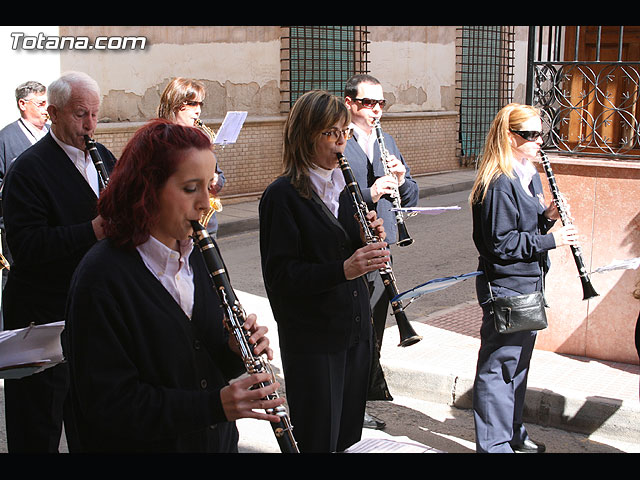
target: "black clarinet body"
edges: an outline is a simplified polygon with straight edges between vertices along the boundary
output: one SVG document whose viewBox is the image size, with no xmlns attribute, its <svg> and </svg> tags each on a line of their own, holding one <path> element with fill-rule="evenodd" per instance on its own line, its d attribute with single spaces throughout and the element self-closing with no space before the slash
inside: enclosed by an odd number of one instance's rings
<svg viewBox="0 0 640 480">
<path fill-rule="evenodd" d="M 98 175 L 99 188 L 100 190 L 104 189 L 107 185 L 109 181 L 109 176 L 105 166 L 99 153 L 97 149 L 95 140 L 91 139 L 88 135 L 85 135 L 84 138 L 87 149 L 96 168 Z"/>
<path fill-rule="evenodd" d="M 247 373 L 270 373 L 272 380 L 257 385 L 258 388 L 270 385 L 276 380 L 268 359 L 253 354 L 253 347 L 249 342 L 249 333 L 243 326 L 246 318 L 246 314 L 232 287 L 222 259 L 212 239 L 204 227 L 198 221 L 191 221 L 194 232 L 194 240 L 202 253 L 212 281 L 225 313 L 225 319 L 227 330 L 235 337 L 240 349 L 241 356 L 244 362 Z M 267 413 L 276 415 L 280 418 L 279 422 L 269 422 L 274 432 L 278 444 L 282 453 L 300 453 L 292 431 L 293 427 L 285 409 L 282 405 L 272 409 L 266 409 Z M 270 400 L 278 398 L 279 393 L 275 392 L 264 399 Z"/>
<path fill-rule="evenodd" d="M 414 242 L 408 232 L 403 212 L 397 209 L 402 207 L 400 194 L 398 189 L 396 188 L 391 196 L 393 206 L 396 209 L 395 214 L 397 230 L 398 231 L 396 244 L 401 247 L 410 245 Z M 392 175 L 392 174 L 388 166 L 389 158 L 389 153 L 385 145 L 384 139 L 381 126 L 379 119 L 376 119 L 374 123 L 374 129 L 381 154 L 381 162 L 384 168 L 385 175 Z"/>
<path fill-rule="evenodd" d="M 541 161 L 549 183 L 551 193 L 558 210 L 563 225 L 569 225 L 571 222 L 562 204 L 560 193 L 549 160 L 544 152 L 540 149 Z M 581 247 L 574 245 L 570 245 L 573 256 L 579 275 L 583 291 L 583 300 L 587 300 L 594 297 L 599 296 L 592 285 L 588 272 L 584 264 Z"/>
<path fill-rule="evenodd" d="M 400 333 L 400 342 L 398 346 L 406 347 L 415 344 L 423 338 L 415 332 L 406 315 L 401 301 L 395 301 L 393 300 L 399 293 L 394 273 L 388 261 L 385 266 L 379 270 L 386 292 L 389 297 L 392 310 L 394 316 Z M 338 154 L 339 165 L 343 173 L 349 193 L 356 211 L 357 219 L 364 232 L 365 244 L 375 243 L 380 240 L 372 231 L 366 216 L 369 210 L 364 200 L 359 186 L 347 160 L 343 155 Z"/>
</svg>

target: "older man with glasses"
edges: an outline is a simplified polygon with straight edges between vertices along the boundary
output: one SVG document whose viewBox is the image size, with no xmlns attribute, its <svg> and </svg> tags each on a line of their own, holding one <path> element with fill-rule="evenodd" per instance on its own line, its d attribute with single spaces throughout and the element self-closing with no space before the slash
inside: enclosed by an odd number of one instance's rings
<svg viewBox="0 0 640 480">
<path fill-rule="evenodd" d="M 403 207 L 417 206 L 419 191 L 417 183 L 411 178 L 408 167 L 393 138 L 389 133 L 383 132 L 384 145 L 388 152 L 387 172 L 381 160 L 381 151 L 373 125 L 382 115 L 386 102 L 381 84 L 375 77 L 363 73 L 352 77 L 346 82 L 344 95 L 345 102 L 351 113 L 351 126 L 353 133 L 346 146 L 344 154 L 348 160 L 362 192 L 363 198 L 384 222 L 384 227 L 387 234 L 386 241 L 391 246 L 398 241 L 398 232 L 395 215 L 390 209 L 394 207 L 392 196 L 397 189 Z M 378 272 L 372 272 L 367 276 L 372 290 L 370 301 L 378 347 L 381 347 L 390 301 Z M 392 400 L 378 361 L 374 365 L 368 400 Z M 365 418 L 365 428 L 383 429 L 386 423 L 367 414 Z"/>
<path fill-rule="evenodd" d="M 18 86 L 15 91 L 15 97 L 20 116 L 14 121 L 5 126 L 0 132 L 0 206 L 2 196 L 2 185 L 8 167 L 21 153 L 42 138 L 49 130 L 47 107 L 46 86 L 36 81 L 28 81 Z M 12 259 L 6 243 L 6 237 L 4 229 L 4 223 L 0 207 L 0 231 L 2 246 L 1 252 L 6 261 L 5 266 L 11 264 Z M 2 288 L 6 282 L 7 268 L 2 268 Z M 0 331 L 3 327 L 3 321 L 0 315 Z"/>
<path fill-rule="evenodd" d="M 15 93 L 16 101 L 20 116 L 17 120 L 4 127 L 0 132 L 0 174 L 3 179 L 7 167 L 16 157 L 46 134 L 49 130 L 47 108 L 46 87 L 37 81 L 28 81 L 17 87 Z"/>
</svg>

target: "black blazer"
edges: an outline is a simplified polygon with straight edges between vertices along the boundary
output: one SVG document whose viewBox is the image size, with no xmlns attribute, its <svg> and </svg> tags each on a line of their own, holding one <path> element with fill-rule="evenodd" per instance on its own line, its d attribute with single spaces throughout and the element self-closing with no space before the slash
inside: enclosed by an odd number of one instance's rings
<svg viewBox="0 0 640 480">
<path fill-rule="evenodd" d="M 363 198 L 368 204 L 370 209 L 375 209 L 378 217 L 383 218 L 386 235 L 386 241 L 390 244 L 397 242 L 397 229 L 395 213 L 389 210 L 394 207 L 389 195 L 382 196 L 376 205 L 372 202 L 370 188 L 377 178 L 384 176 L 384 167 L 380 159 L 381 155 L 378 143 L 374 143 L 374 159 L 370 161 L 354 137 L 348 140 L 344 154 L 349 163 L 362 192 Z M 419 187 L 410 174 L 410 169 L 399 150 L 392 136 L 383 132 L 384 143 L 390 155 L 394 155 L 401 160 L 406 169 L 405 182 L 399 188 L 402 207 L 412 207 L 417 205 L 419 198 Z"/>
<path fill-rule="evenodd" d="M 23 328 L 33 322 L 40 324 L 63 320 L 66 297 L 71 276 L 81 258 L 96 241 L 91 222 L 96 216 L 97 197 L 75 166 L 49 133 L 17 158 L 7 172 L 3 188 L 3 211 L 8 244 L 13 258 L 13 262 L 3 294 L 4 322 L 7 329 Z M 102 145 L 97 145 L 108 172 L 115 166 L 115 157 Z"/>
<path fill-rule="evenodd" d="M 317 352 L 338 351 L 346 348 L 349 337 L 354 330 L 370 324 L 369 292 L 363 277 L 348 281 L 344 276 L 343 263 L 362 243 L 359 226 L 354 217 L 355 212 L 347 195 L 343 194 L 340 199 L 339 215 L 338 220 L 326 210 L 319 198 L 308 199 L 301 197 L 291 184 L 288 178 L 279 177 L 265 191 L 259 204 L 261 265 L 266 289 L 278 327 L 281 348 L 299 352 Z"/>
</svg>

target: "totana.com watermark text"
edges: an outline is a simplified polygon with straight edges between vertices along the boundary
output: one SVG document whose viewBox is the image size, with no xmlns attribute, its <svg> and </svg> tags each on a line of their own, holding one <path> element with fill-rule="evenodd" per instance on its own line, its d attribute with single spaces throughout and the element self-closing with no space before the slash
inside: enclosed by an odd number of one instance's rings
<svg viewBox="0 0 640 480">
<path fill-rule="evenodd" d="M 46 35 L 41 32 L 36 36 L 31 35 L 27 35 L 23 32 L 11 32 L 11 48 L 14 50 L 121 50 L 143 50 L 146 46 L 147 37 L 137 36 L 98 36 L 92 41 L 89 37 L 83 36 L 56 36 Z"/>
</svg>

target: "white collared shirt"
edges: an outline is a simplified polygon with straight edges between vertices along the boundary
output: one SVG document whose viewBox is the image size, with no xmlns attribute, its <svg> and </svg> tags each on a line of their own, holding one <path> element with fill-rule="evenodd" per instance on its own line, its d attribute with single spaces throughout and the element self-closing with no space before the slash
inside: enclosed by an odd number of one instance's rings
<svg viewBox="0 0 640 480">
<path fill-rule="evenodd" d="M 337 219 L 339 207 L 339 195 L 346 185 L 343 173 L 340 169 L 336 168 L 332 170 L 328 170 L 318 167 L 309 169 L 311 185 L 313 189 Z"/>
<path fill-rule="evenodd" d="M 513 163 L 513 169 L 519 179 L 522 186 L 525 191 L 529 196 L 533 196 L 529 189 L 529 185 L 533 177 L 537 171 L 535 167 L 532 162 L 526 159 L 522 162 L 516 159 Z"/>
<path fill-rule="evenodd" d="M 61 147 L 91 187 L 96 195 L 97 197 L 99 194 L 99 189 L 97 171 L 88 153 L 85 152 L 71 145 L 64 143 L 56 137 L 52 129 L 51 134 L 56 143 Z"/>
<path fill-rule="evenodd" d="M 353 123 L 348 126 L 354 130 L 354 136 L 358 144 L 362 149 L 368 158 L 371 163 L 373 160 L 374 145 L 377 141 L 377 137 L 373 129 L 369 135 L 363 130 L 359 127 Z"/>
<path fill-rule="evenodd" d="M 136 247 L 146 266 L 171 295 L 190 319 L 192 315 L 194 298 L 193 272 L 188 260 L 193 248 L 193 241 L 189 239 L 179 242 L 179 252 L 169 248 L 151 235 L 146 242 Z"/>
<path fill-rule="evenodd" d="M 23 118 L 20 118 L 19 124 L 21 129 L 25 135 L 29 140 L 31 144 L 35 144 L 38 141 L 48 133 L 48 129 L 46 128 L 39 129 L 35 126 Z"/>
</svg>

